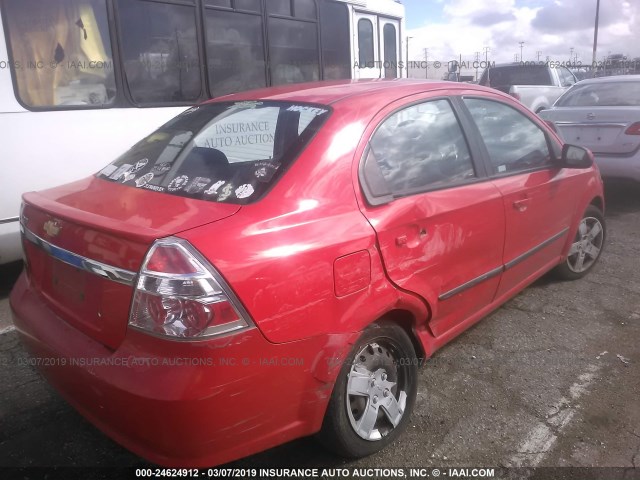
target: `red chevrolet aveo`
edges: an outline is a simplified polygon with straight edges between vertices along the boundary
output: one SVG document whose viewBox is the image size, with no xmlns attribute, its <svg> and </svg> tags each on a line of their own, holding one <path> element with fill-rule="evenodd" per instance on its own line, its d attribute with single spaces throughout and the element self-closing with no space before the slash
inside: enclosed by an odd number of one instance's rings
<svg viewBox="0 0 640 480">
<path fill-rule="evenodd" d="M 303 436 L 316 434 L 325 445 L 344 456 L 359 457 L 378 451 L 398 437 L 407 423 L 416 400 L 418 363 L 551 269 L 567 279 L 582 277 L 596 262 L 606 241 L 602 181 L 588 150 L 563 144 L 545 123 L 506 94 L 473 85 L 408 81 L 368 81 L 297 85 L 228 96 L 191 108 L 146 138 L 95 176 L 50 190 L 25 195 L 21 219 L 26 268 L 10 296 L 15 325 L 31 355 L 41 358 L 44 375 L 75 408 L 113 439 L 150 461 L 169 466 L 209 466 L 233 460 Z"/>
</svg>

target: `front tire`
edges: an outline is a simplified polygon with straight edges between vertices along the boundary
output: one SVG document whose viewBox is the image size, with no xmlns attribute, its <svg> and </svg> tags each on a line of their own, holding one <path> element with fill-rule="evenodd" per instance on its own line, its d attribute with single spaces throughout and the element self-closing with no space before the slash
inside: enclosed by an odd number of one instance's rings
<svg viewBox="0 0 640 480">
<path fill-rule="evenodd" d="M 372 324 L 358 340 L 338 375 L 318 439 L 328 449 L 339 455 L 350 458 L 358 458 L 370 455 L 384 448 L 396 439 L 405 428 L 415 403 L 417 391 L 417 357 L 411 341 L 406 332 L 395 323 Z"/>
<path fill-rule="evenodd" d="M 555 269 L 556 275 L 562 279 L 569 280 L 575 280 L 584 277 L 595 265 L 600 257 L 606 241 L 606 225 L 603 214 L 597 207 L 590 205 L 585 212 L 580 223 L 566 260 Z"/>
</svg>

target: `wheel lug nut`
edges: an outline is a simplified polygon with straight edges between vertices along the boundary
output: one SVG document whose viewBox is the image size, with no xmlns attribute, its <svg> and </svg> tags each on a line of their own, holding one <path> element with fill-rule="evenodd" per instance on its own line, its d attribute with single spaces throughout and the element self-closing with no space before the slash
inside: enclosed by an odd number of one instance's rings
<svg viewBox="0 0 640 480">
<path fill-rule="evenodd" d="M 378 402 L 378 396 L 374 396 L 372 400 L 373 402 L 373 404 L 377 404 Z"/>
<path fill-rule="evenodd" d="M 384 381 L 386 381 L 387 377 L 386 373 L 382 373 L 381 378 Z"/>
<path fill-rule="evenodd" d="M 389 390 L 385 390 L 383 393 L 384 398 L 385 397 L 388 397 L 389 395 Z"/>
</svg>

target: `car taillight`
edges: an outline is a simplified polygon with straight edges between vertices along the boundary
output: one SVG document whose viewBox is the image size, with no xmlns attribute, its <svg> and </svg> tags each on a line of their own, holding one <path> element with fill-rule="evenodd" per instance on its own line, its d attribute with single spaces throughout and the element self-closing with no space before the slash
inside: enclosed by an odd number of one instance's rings
<svg viewBox="0 0 640 480">
<path fill-rule="evenodd" d="M 625 134 L 630 135 L 640 135 L 640 122 L 637 122 L 629 126 L 625 132 Z"/>
<path fill-rule="evenodd" d="M 176 339 L 200 339 L 239 331 L 253 326 L 247 314 L 214 267 L 185 240 L 172 237 L 155 241 L 143 262 L 137 282 L 129 322 L 130 326 L 154 334 Z"/>
</svg>

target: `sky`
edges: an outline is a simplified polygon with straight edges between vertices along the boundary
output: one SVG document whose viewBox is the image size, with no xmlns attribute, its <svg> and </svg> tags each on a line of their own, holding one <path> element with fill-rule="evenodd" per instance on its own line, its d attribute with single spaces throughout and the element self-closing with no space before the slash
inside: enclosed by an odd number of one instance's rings
<svg viewBox="0 0 640 480">
<path fill-rule="evenodd" d="M 428 48 L 428 61 L 447 62 L 462 55 L 463 61 L 474 60 L 477 51 L 484 60 L 484 47 L 489 47 L 488 60 L 499 62 L 513 62 L 516 54 L 520 57 L 520 42 L 524 41 L 523 50 L 523 60 L 551 60 L 569 62 L 573 48 L 573 56 L 578 55 L 578 61 L 590 64 L 592 59 L 593 37 L 595 20 L 596 0 L 458 0 L 403 0 L 406 10 L 407 37 L 412 37 L 409 41 L 409 60 L 425 60 L 424 48 Z M 640 0 L 601 0 L 599 37 L 597 58 L 599 62 L 610 53 L 623 53 L 631 58 L 640 57 Z"/>
</svg>

